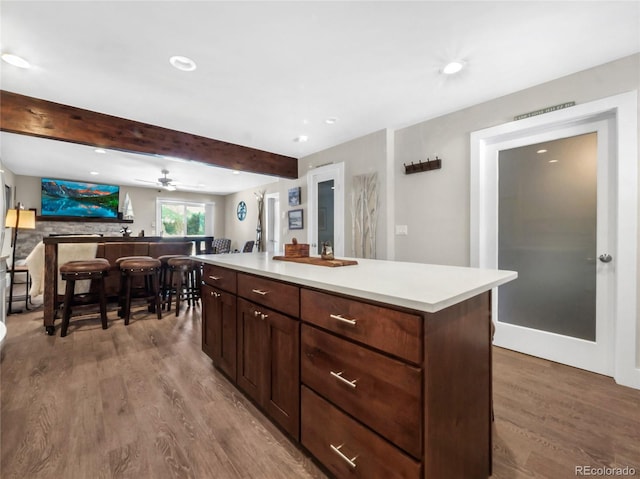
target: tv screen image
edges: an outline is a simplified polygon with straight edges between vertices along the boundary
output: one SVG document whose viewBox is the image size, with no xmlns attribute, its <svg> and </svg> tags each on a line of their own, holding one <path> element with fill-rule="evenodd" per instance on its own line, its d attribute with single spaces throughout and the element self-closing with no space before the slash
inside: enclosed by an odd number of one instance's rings
<svg viewBox="0 0 640 479">
<path fill-rule="evenodd" d="M 119 203 L 119 186 L 56 179 L 42 178 L 41 183 L 41 216 L 59 216 L 105 218 L 117 218 Z"/>
</svg>

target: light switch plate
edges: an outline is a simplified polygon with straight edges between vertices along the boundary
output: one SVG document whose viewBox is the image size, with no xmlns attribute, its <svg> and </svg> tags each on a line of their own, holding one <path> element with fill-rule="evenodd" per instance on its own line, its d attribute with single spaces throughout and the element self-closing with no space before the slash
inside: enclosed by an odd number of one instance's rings
<svg viewBox="0 0 640 479">
<path fill-rule="evenodd" d="M 404 235 L 404 236 L 408 235 L 408 225 L 395 225 L 395 234 L 398 235 Z"/>
</svg>

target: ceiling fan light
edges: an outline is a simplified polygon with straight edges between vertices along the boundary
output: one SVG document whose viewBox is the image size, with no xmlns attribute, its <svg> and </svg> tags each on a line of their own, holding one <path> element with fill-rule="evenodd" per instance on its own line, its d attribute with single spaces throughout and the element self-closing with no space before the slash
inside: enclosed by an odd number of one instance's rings
<svg viewBox="0 0 640 479">
<path fill-rule="evenodd" d="M 458 61 L 453 61 L 446 64 L 442 70 L 443 74 L 451 75 L 457 73 L 463 69 L 464 65 L 462 62 Z"/>
</svg>

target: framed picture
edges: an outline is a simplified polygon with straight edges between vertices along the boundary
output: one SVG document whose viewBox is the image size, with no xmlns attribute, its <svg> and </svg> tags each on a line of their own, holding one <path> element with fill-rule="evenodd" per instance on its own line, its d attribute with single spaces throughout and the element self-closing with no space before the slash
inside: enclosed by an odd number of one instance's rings
<svg viewBox="0 0 640 479">
<path fill-rule="evenodd" d="M 293 187 L 295 188 L 290 188 L 288 191 L 288 202 L 289 206 L 297 206 L 301 204 L 301 187 Z"/>
<path fill-rule="evenodd" d="M 290 230 L 303 229 L 303 209 L 298 209 L 296 210 L 292 210 L 288 211 L 288 226 Z"/>
</svg>

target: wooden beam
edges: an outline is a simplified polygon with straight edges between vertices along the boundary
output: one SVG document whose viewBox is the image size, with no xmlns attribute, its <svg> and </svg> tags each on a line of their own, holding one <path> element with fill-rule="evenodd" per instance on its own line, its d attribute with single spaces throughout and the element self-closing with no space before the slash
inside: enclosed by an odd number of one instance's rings
<svg viewBox="0 0 640 479">
<path fill-rule="evenodd" d="M 9 132 L 65 141 L 104 148 L 182 158 L 230 169 L 294 179 L 298 177 L 297 159 L 238 145 L 92 111 L 0 90 L 0 130 Z"/>
</svg>

